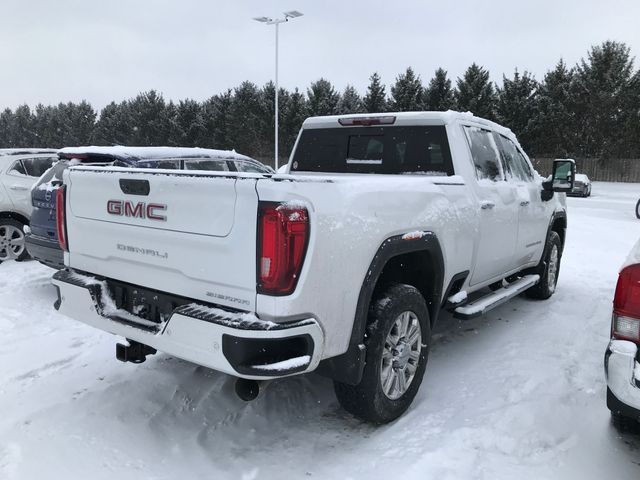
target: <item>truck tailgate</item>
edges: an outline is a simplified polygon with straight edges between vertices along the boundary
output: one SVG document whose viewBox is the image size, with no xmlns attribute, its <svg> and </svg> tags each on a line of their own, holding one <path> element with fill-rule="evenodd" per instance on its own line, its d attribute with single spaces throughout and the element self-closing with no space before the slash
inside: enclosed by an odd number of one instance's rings
<svg viewBox="0 0 640 480">
<path fill-rule="evenodd" d="M 255 308 L 257 196 L 255 185 L 259 176 L 214 174 L 206 172 L 159 171 L 80 167 L 70 169 L 66 175 L 67 191 L 67 226 L 70 251 L 68 265 L 72 268 L 133 284 L 212 303 L 248 310 Z"/>
</svg>

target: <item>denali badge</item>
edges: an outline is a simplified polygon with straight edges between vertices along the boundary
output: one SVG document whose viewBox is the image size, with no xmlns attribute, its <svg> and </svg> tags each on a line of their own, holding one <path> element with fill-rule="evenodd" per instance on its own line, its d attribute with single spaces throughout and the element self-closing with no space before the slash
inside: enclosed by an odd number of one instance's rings
<svg viewBox="0 0 640 480">
<path fill-rule="evenodd" d="M 112 215 L 146 219 L 147 218 L 153 220 L 166 221 L 167 217 L 156 212 L 167 210 L 167 205 L 152 203 L 147 204 L 143 202 L 134 203 L 129 201 L 115 200 L 109 200 L 107 203 L 107 212 Z"/>
</svg>

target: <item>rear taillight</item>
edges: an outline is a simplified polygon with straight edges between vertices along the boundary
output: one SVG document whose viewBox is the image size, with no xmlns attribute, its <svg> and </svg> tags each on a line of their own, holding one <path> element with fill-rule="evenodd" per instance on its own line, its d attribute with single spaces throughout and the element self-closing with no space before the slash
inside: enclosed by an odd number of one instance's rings
<svg viewBox="0 0 640 480">
<path fill-rule="evenodd" d="M 621 340 L 628 340 L 640 344 L 640 263 L 626 267 L 621 271 L 619 276 L 614 299 L 614 308 L 612 324 L 612 337 Z"/>
<path fill-rule="evenodd" d="M 293 292 L 296 286 L 302 267 L 309 237 L 309 217 L 307 209 L 302 206 L 294 206 L 286 203 L 260 202 L 258 220 L 257 278 L 258 292 L 270 295 L 287 295 Z"/>
<path fill-rule="evenodd" d="M 57 188 L 56 193 L 56 230 L 59 244 L 62 250 L 68 251 L 68 243 L 66 225 L 66 207 L 65 203 L 66 195 L 66 188 L 64 185 Z"/>
</svg>

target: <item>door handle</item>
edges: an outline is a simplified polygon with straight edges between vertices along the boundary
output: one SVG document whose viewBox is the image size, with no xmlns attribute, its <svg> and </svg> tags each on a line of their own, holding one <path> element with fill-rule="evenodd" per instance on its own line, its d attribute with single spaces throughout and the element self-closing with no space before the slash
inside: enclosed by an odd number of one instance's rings
<svg viewBox="0 0 640 480">
<path fill-rule="evenodd" d="M 495 207 L 495 203 L 491 201 L 482 201 L 480 205 L 481 205 L 481 209 L 485 210 L 492 209 Z"/>
<path fill-rule="evenodd" d="M 526 206 L 530 204 L 530 201 L 526 200 L 520 202 L 520 206 Z"/>
<path fill-rule="evenodd" d="M 18 191 L 24 191 L 28 190 L 28 187 L 26 187 L 18 185 L 12 185 L 9 187 L 11 190 Z"/>
</svg>

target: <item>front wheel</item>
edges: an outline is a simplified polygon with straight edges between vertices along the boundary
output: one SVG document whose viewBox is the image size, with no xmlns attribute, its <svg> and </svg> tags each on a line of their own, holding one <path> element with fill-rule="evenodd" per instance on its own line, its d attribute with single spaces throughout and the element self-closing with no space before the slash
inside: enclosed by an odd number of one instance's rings
<svg viewBox="0 0 640 480">
<path fill-rule="evenodd" d="M 536 268 L 536 272 L 540 277 L 539 283 L 527 290 L 527 294 L 530 298 L 539 299 L 547 299 L 551 297 L 555 291 L 560 267 L 562 245 L 560 237 L 557 232 L 551 231 L 548 237 L 540 264 Z"/>
<path fill-rule="evenodd" d="M 636 205 L 635 211 L 636 215 L 637 218 L 640 219 L 640 199 L 639 199 Z"/>
<path fill-rule="evenodd" d="M 358 385 L 350 385 L 334 381 L 335 394 L 343 408 L 361 419 L 376 424 L 383 424 L 394 420 L 404 413 L 412 402 L 421 384 L 428 358 L 431 333 L 429 315 L 424 298 L 415 287 L 403 284 L 392 284 L 380 292 L 373 300 L 369 311 L 366 341 L 366 360 L 362 379 Z"/>
<path fill-rule="evenodd" d="M 27 258 L 28 254 L 26 248 L 24 230 L 23 232 L 24 225 L 16 220 L 9 218 L 0 218 L 0 263 L 4 261 L 11 260 L 21 261 Z"/>
</svg>

